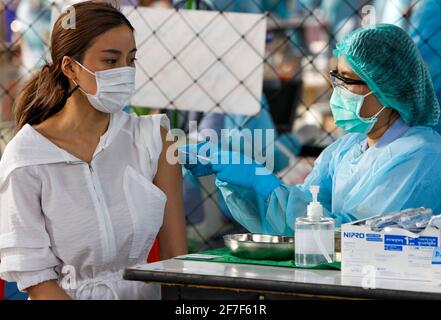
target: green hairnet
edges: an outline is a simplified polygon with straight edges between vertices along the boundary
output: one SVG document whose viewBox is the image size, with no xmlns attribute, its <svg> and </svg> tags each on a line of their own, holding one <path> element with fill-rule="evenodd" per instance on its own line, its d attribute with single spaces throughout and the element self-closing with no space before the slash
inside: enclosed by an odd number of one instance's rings
<svg viewBox="0 0 441 320">
<path fill-rule="evenodd" d="M 431 78 L 427 68 L 416 46 L 410 36 L 403 30 L 396 26 L 388 24 L 381 24 L 359 29 L 349 34 L 337 44 L 337 48 L 334 52 L 337 58 L 343 56 L 359 77 L 366 82 L 383 106 L 392 108 L 398 111 L 405 122 L 409 125 L 422 125 L 431 126 L 437 124 L 440 114 L 440 107 L 436 97 Z"/>
</svg>

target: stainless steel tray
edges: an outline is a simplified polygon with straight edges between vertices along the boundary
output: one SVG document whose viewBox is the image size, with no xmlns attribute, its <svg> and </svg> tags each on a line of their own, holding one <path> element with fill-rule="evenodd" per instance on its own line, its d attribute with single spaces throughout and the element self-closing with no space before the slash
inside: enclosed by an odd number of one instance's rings
<svg viewBox="0 0 441 320">
<path fill-rule="evenodd" d="M 257 260 L 265 260 L 284 261 L 294 259 L 294 237 L 268 235 L 247 233 L 248 234 L 233 234 L 223 236 L 226 247 L 231 249 L 233 255 L 241 258 Z"/>
</svg>

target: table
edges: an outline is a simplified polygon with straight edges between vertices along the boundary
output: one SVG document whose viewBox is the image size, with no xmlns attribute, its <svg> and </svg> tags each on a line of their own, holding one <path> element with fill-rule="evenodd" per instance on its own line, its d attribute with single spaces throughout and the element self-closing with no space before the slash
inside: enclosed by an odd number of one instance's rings
<svg viewBox="0 0 441 320">
<path fill-rule="evenodd" d="M 289 299 L 433 299 L 441 299 L 441 285 L 436 283 L 404 280 L 376 279 L 342 276 L 339 270 L 322 270 L 300 269 L 240 264 L 170 259 L 154 263 L 126 268 L 123 279 L 156 283 L 162 284 L 164 299 Z"/>
</svg>

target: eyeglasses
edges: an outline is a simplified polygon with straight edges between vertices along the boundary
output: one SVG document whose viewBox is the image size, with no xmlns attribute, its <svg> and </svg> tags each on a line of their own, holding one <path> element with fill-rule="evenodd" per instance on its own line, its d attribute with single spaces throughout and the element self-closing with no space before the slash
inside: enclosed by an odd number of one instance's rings
<svg viewBox="0 0 441 320">
<path fill-rule="evenodd" d="M 339 85 L 343 85 L 343 83 L 347 85 L 367 85 L 366 82 L 365 82 L 361 80 L 357 80 L 344 77 L 343 76 L 339 74 L 337 70 L 331 70 L 330 73 L 331 78 L 333 86 Z"/>
</svg>

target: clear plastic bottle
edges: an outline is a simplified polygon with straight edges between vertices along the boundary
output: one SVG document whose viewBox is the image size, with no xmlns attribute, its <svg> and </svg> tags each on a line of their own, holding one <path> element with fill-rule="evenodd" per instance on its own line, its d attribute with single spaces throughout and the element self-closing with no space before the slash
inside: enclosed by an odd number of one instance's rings
<svg viewBox="0 0 441 320">
<path fill-rule="evenodd" d="M 306 217 L 300 217 L 296 219 L 295 226 L 295 262 L 297 266 L 306 267 L 311 267 L 327 263 L 330 263 L 334 261 L 334 251 L 335 247 L 334 230 L 334 219 L 323 217 L 323 208 L 318 201 L 319 186 L 311 186 L 310 190 L 313 196 L 313 201 L 308 205 Z"/>
</svg>

